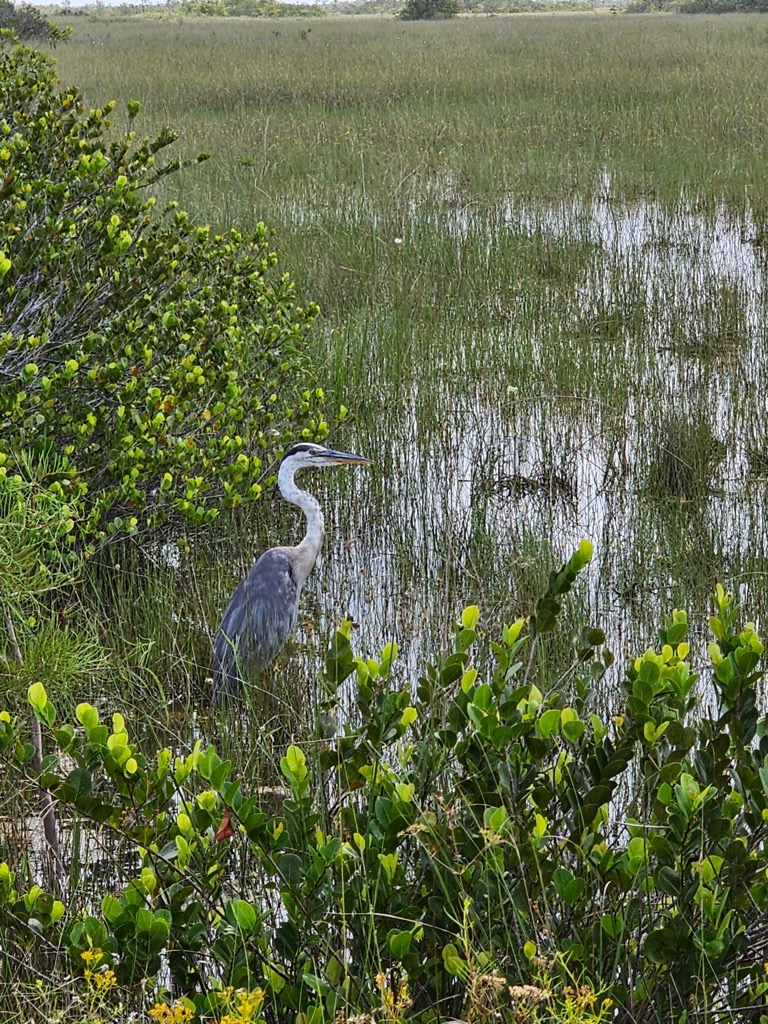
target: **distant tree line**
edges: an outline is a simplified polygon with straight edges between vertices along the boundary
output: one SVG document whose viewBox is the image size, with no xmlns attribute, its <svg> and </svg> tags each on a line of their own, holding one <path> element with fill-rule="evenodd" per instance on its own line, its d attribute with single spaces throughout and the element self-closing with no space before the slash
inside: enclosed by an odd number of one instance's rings
<svg viewBox="0 0 768 1024">
<path fill-rule="evenodd" d="M 768 12 L 768 0 L 634 0 L 624 9 L 629 13 L 645 13 L 662 12 L 696 14 L 694 13 Z"/>
<path fill-rule="evenodd" d="M 185 12 L 214 16 L 282 17 L 324 17 L 327 13 L 324 7 L 318 4 L 283 3 L 278 0 L 182 0 L 177 9 L 181 12 Z"/>
</svg>

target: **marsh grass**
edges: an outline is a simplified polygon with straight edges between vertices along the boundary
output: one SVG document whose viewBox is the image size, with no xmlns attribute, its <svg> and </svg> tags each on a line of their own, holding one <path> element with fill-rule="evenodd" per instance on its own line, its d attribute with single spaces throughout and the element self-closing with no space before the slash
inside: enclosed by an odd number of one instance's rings
<svg viewBox="0 0 768 1024">
<path fill-rule="evenodd" d="M 601 550 L 587 587 L 574 597 L 574 621 L 604 621 L 616 649 L 648 646 L 654 625 L 673 602 L 703 612 L 704 595 L 715 577 L 736 581 L 758 615 L 765 604 L 764 437 L 760 424 L 768 379 L 765 351 L 768 78 L 762 73 L 768 26 L 750 15 L 709 18 L 561 15 L 482 18 L 430 25 L 367 17 L 296 22 L 239 19 L 95 21 L 74 18 L 75 38 L 57 53 L 61 78 L 81 85 L 88 102 L 141 100 L 140 135 L 169 122 L 181 133 L 180 153 L 211 152 L 210 162 L 167 179 L 163 192 L 218 227 L 262 219 L 276 230 L 275 243 L 303 298 L 319 301 L 325 313 L 312 341 L 316 376 L 333 412 L 343 403 L 353 412 L 333 440 L 376 459 L 372 472 L 319 474 L 310 483 L 328 511 L 323 561 L 306 586 L 296 644 L 279 666 L 280 685 L 303 710 L 314 692 L 318 654 L 342 617 L 357 621 L 357 645 L 367 654 L 393 639 L 401 643 L 403 671 L 412 673 L 441 646 L 463 604 L 478 602 L 492 624 L 525 611 L 547 571 L 584 534 Z M 300 536 L 293 512 L 271 499 L 195 539 L 178 572 L 158 560 L 113 574 L 94 614 L 144 679 L 143 698 L 178 708 L 204 706 L 210 632 L 254 553 Z M 264 727 L 265 708 L 256 699 L 244 711 L 245 730 Z"/>
<path fill-rule="evenodd" d="M 270 224 L 282 230 L 279 204 L 299 198 L 304 209 L 313 197 L 321 203 L 349 189 L 389 208 L 452 182 L 458 202 L 481 202 L 515 193 L 549 198 L 593 189 L 609 167 L 621 195 L 661 195 L 675 203 L 682 187 L 706 204 L 723 197 L 742 207 L 747 188 L 755 199 L 766 185 L 763 139 L 767 83 L 759 72 L 768 30 L 757 18 L 697 19 L 569 15 L 557 17 L 522 16 L 410 25 L 378 18 L 336 19 L 290 24 L 250 19 L 76 24 L 76 37 L 59 56 L 62 78 L 80 83 L 89 99 L 130 96 L 143 102 L 145 128 L 167 121 L 179 128 L 188 149 L 204 148 L 215 155 L 206 173 L 187 178 L 185 192 L 207 218 L 234 217 L 240 224 L 254 215 L 254 199 Z"/>
<path fill-rule="evenodd" d="M 675 414 L 662 423 L 657 448 L 653 451 L 648 480 L 648 490 L 656 498 L 675 497 L 685 500 L 699 500 L 712 489 L 718 478 L 717 468 L 725 455 L 725 445 L 714 433 L 711 423 L 694 412 L 692 416 L 680 414 Z"/>
</svg>

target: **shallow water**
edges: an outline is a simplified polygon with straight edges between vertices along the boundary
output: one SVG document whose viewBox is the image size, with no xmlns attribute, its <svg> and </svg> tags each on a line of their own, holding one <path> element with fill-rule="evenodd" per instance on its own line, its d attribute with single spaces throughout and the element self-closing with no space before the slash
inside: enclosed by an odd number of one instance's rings
<svg viewBox="0 0 768 1024">
<path fill-rule="evenodd" d="M 766 248 L 750 215 L 735 219 L 724 207 L 707 212 L 684 200 L 675 211 L 651 202 L 622 203 L 612 197 L 608 175 L 599 194 L 544 208 L 511 199 L 480 217 L 447 196 L 423 217 L 478 259 L 469 239 L 484 234 L 491 265 L 510 239 L 532 240 L 543 261 L 538 277 L 512 284 L 502 314 L 441 321 L 446 340 L 431 349 L 432 363 L 395 386 L 408 400 L 388 406 L 385 386 L 380 407 L 345 428 L 344 443 L 377 459 L 377 469 L 316 482 L 328 510 L 329 533 L 322 562 L 308 587 L 307 606 L 327 630 L 346 613 L 359 622 L 359 646 L 368 653 L 397 638 L 410 672 L 441 643 L 464 603 L 479 603 L 489 631 L 528 609 L 549 567 L 562 561 L 582 536 L 595 543 L 595 558 L 577 598 L 585 616 L 603 625 L 615 650 L 639 653 L 655 640 L 655 630 L 672 606 L 689 607 L 695 636 L 705 636 L 707 596 L 717 578 L 738 589 L 752 618 L 765 608 L 766 527 L 765 516 L 766 307 Z M 386 336 L 371 335 L 371 386 L 388 358 Z M 365 218 L 365 206 L 346 197 L 337 212 L 347 218 Z M 493 312 L 497 294 L 490 290 L 475 301 Z M 407 250 L 410 234 L 404 228 L 400 245 Z M 306 224 L 313 212 L 306 207 L 299 218 Z"/>
</svg>

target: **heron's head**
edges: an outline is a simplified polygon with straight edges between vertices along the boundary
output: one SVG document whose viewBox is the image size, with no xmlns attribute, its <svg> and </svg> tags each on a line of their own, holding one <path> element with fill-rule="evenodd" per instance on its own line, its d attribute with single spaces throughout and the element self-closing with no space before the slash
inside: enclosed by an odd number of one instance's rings
<svg viewBox="0 0 768 1024">
<path fill-rule="evenodd" d="M 372 460 L 359 455 L 334 450 L 315 443 L 301 442 L 288 447 L 281 462 L 281 468 L 285 466 L 295 471 L 302 468 L 332 466 L 348 464 L 353 465 L 367 465 L 372 464 Z"/>
</svg>

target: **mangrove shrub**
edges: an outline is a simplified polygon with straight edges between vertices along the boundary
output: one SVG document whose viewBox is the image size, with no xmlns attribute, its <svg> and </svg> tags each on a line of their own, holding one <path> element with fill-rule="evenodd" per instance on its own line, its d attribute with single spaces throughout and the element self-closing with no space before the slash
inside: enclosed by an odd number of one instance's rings
<svg viewBox="0 0 768 1024">
<path fill-rule="evenodd" d="M 138 528 L 208 523 L 221 508 L 259 497 L 265 455 L 294 437 L 321 438 L 327 432 L 319 411 L 323 393 L 307 385 L 311 377 L 302 350 L 317 307 L 298 305 L 290 277 L 278 272 L 265 225 L 219 235 L 196 223 L 172 201 L 158 211 L 154 185 L 181 165 L 178 159 L 159 161 L 176 136 L 166 129 L 156 139 L 140 141 L 131 127 L 139 105 L 129 101 L 123 130 L 113 123 L 115 104 L 89 110 L 76 89 L 59 86 L 49 56 L 9 40 L 0 54 L 0 478 L 24 475 L 24 464 L 40 466 L 38 483 L 69 502 L 75 524 L 92 545 Z"/>
<path fill-rule="evenodd" d="M 61 721 L 44 685 L 33 684 L 28 698 L 52 751 L 37 774 L 25 727 L 8 711 L 0 712 L 0 762 L 9 784 L 24 791 L 34 783 L 49 791 L 72 822 L 82 850 L 101 848 L 110 835 L 119 846 L 122 883 L 72 875 L 71 887 L 58 894 L 31 884 L 19 864 L 0 863 L 0 916 L 7 967 L 54 1000 L 65 979 L 115 1008 L 153 1004 L 153 1018 L 325 1024 L 352 1018 L 396 1022 L 478 1021 L 683 1022 L 723 1019 L 766 1022 L 768 927 L 768 734 L 756 701 L 764 649 L 751 623 L 740 624 L 732 596 L 717 587 L 706 673 L 712 700 L 699 703 L 684 611 L 675 611 L 663 622 L 658 646 L 629 661 L 612 715 L 600 711 L 599 688 L 613 661 L 600 628 L 583 629 L 566 676 L 547 671 L 546 639 L 557 627 L 562 602 L 592 552 L 583 541 L 527 617 L 503 629 L 491 645 L 494 659 L 485 671 L 474 653 L 480 639 L 478 608 L 464 610 L 450 650 L 412 683 L 398 677 L 393 643 L 377 659 L 354 657 L 348 624 L 337 633 L 326 659 L 320 733 L 311 744 L 289 745 L 280 761 L 281 786 L 257 789 L 200 739 L 192 750 L 145 752 L 133 736 L 140 725 L 83 702 L 72 721 Z"/>
</svg>

